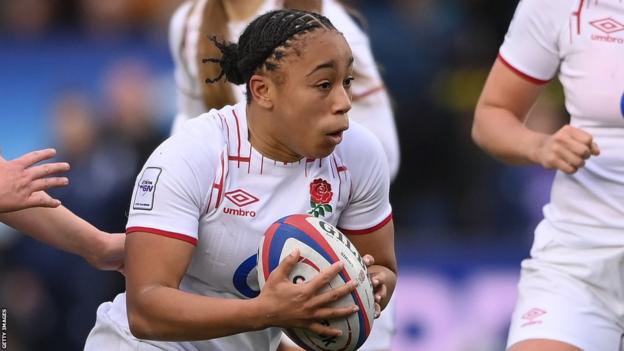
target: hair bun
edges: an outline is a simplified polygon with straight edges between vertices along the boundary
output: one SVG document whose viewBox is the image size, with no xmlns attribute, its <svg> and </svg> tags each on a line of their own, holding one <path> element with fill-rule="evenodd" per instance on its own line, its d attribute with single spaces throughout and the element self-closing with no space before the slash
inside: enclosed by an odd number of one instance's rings
<svg viewBox="0 0 624 351">
<path fill-rule="evenodd" d="M 202 62 L 211 62 L 218 63 L 221 69 L 221 73 L 216 78 L 212 79 L 209 78 L 205 80 L 210 83 L 218 81 L 225 75 L 226 80 L 234 84 L 241 84 L 245 83 L 245 79 L 239 69 L 239 46 L 235 43 L 219 42 L 215 36 L 211 36 L 210 39 L 221 52 L 223 56 L 219 59 L 213 58 L 203 59 Z"/>
<path fill-rule="evenodd" d="M 235 84 L 242 84 L 246 82 L 243 76 L 238 67 L 239 59 L 239 54 L 238 45 L 234 43 L 228 43 L 230 44 L 225 44 L 220 48 L 223 54 L 223 55 L 219 62 L 220 66 L 228 81 Z"/>
</svg>

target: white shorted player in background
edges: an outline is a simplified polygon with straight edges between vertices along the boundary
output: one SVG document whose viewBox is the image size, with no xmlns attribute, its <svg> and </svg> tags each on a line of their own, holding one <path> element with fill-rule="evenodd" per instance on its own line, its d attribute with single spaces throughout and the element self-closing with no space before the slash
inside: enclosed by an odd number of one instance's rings
<svg viewBox="0 0 624 351">
<path fill-rule="evenodd" d="M 354 312 L 354 307 L 330 308 L 328 304 L 353 290 L 355 285 L 349 284 L 324 293 L 319 292 L 341 267 L 336 264 L 306 284 L 293 284 L 286 276 L 299 257 L 294 252 L 272 273 L 261 291 L 257 291 L 256 254 L 261 237 L 270 224 L 283 216 L 295 213 L 311 213 L 341 228 L 363 255 L 372 255 L 376 261 L 369 267 L 380 308 L 385 307 L 397 283 L 391 208 L 388 200 L 389 172 L 382 147 L 371 133 L 355 123 L 350 124 L 346 113 L 351 109 L 352 53 L 342 34 L 323 16 L 306 11 L 280 10 L 265 14 L 254 20 L 240 37 L 238 45 L 213 41 L 224 56 L 207 64 L 219 65 L 226 80 L 248 87 L 247 101 L 210 112 L 183 124 L 178 132 L 156 149 L 138 177 L 129 216 L 126 260 L 127 292 L 98 308 L 96 324 L 86 342 L 85 350 L 109 349 L 112 344 L 118 350 L 276 350 L 280 339 L 279 327 L 300 327 L 326 335 L 337 335 L 338 330 L 321 324 L 322 319 L 340 318 Z"/>
<path fill-rule="evenodd" d="M 523 0 L 519 4 L 498 57 L 491 71 L 476 110 L 473 131 L 474 140 L 488 152 L 504 161 L 515 164 L 537 164 L 557 171 L 552 188 L 550 203 L 544 207 L 544 219 L 537 227 L 530 258 L 523 262 L 517 304 L 511 323 L 508 346 L 512 350 L 585 350 L 616 351 L 624 349 L 622 338 L 624 331 L 624 27 L 624 3 L 620 0 Z M 531 131 L 523 125 L 525 117 L 546 83 L 557 74 L 565 90 L 566 107 L 571 117 L 570 123 L 551 135 Z"/>
</svg>

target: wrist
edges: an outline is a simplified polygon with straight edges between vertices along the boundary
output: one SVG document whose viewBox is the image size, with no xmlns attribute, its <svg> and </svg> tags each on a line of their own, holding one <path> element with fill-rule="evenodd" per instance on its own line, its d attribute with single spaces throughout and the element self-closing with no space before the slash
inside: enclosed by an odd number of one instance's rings
<svg viewBox="0 0 624 351">
<path fill-rule="evenodd" d="M 548 137 L 548 135 L 546 134 L 536 132 L 532 132 L 529 137 L 529 139 L 525 145 L 528 145 L 526 157 L 527 161 L 533 164 L 541 165 L 540 153 L 542 148 Z"/>
<path fill-rule="evenodd" d="M 99 263 L 102 257 L 104 256 L 107 249 L 107 233 L 98 230 L 95 235 L 91 235 L 91 239 L 89 243 L 87 243 L 84 251 L 83 258 L 94 267 L 99 269 Z"/>
<path fill-rule="evenodd" d="M 249 324 L 249 328 L 253 330 L 260 330 L 275 326 L 275 325 L 271 323 L 273 313 L 267 307 L 262 298 L 259 296 L 254 298 L 247 300 L 247 307 Z"/>
</svg>

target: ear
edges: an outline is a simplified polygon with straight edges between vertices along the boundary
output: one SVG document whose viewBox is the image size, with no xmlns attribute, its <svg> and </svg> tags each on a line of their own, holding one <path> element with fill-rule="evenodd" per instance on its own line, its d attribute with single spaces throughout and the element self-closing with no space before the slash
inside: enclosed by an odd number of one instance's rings
<svg viewBox="0 0 624 351">
<path fill-rule="evenodd" d="M 264 108 L 269 109 L 273 107 L 272 93 L 275 88 L 273 82 L 267 77 L 260 75 L 252 75 L 249 81 L 249 86 L 250 92 L 252 96 L 252 100 Z"/>
</svg>

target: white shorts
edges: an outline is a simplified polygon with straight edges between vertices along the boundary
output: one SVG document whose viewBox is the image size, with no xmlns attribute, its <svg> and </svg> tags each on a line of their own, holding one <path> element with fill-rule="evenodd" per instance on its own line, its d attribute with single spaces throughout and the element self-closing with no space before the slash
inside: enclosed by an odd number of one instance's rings
<svg viewBox="0 0 624 351">
<path fill-rule="evenodd" d="M 543 220 L 536 229 L 534 242 L 530 258 L 523 261 L 518 289 L 518 300 L 513 314 L 508 338 L 507 347 L 526 339 L 549 339 L 561 341 L 575 346 L 587 351 L 623 351 L 622 338 L 624 331 L 624 239 L 624 233 L 601 228 L 553 226 L 548 220 Z"/>
<path fill-rule="evenodd" d="M 382 312 L 379 318 L 374 321 L 372 330 L 369 336 L 362 346 L 357 350 L 362 351 L 387 351 L 391 350 L 392 339 L 396 331 L 395 325 L 396 315 L 396 311 L 394 299 L 391 299 L 386 307 Z M 297 346 L 289 337 L 282 333 L 282 342 L 291 346 Z"/>
<path fill-rule="evenodd" d="M 160 351 L 164 349 L 156 347 L 136 338 L 127 330 L 119 326 L 109 317 L 108 312 L 112 306 L 112 302 L 106 302 L 98 307 L 96 323 L 87 338 L 85 345 L 84 351 Z"/>
</svg>

